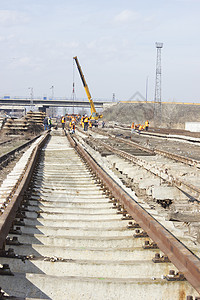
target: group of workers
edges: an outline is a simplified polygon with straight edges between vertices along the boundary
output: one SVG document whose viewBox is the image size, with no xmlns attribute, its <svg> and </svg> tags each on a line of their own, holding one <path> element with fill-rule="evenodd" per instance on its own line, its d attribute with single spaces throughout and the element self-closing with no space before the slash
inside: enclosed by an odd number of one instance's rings
<svg viewBox="0 0 200 300">
<path fill-rule="evenodd" d="M 132 121 L 131 129 L 131 133 L 134 133 L 136 130 L 139 134 L 142 130 L 148 131 L 149 127 L 149 121 L 147 120 L 144 125 L 140 124 L 136 124 L 133 122 Z"/>
<path fill-rule="evenodd" d="M 87 115 L 86 114 L 81 117 L 80 115 L 70 115 L 62 116 L 61 119 L 61 123 L 62 129 L 64 129 L 66 125 L 66 119 L 68 122 L 68 126 L 71 134 L 75 133 L 76 124 L 80 123 L 81 124 L 85 132 L 86 131 L 93 126 L 91 121 Z M 143 130 L 148 131 L 149 127 L 149 121 L 147 120 L 144 125 L 140 124 L 135 124 L 135 122 L 132 122 L 131 127 L 131 133 L 134 133 L 135 131 L 139 133 Z M 51 129 L 52 125 L 52 122 L 51 117 L 45 117 L 43 121 L 44 129 L 44 130 L 48 130 Z M 105 124 L 104 120 L 102 123 L 102 128 L 104 128 Z"/>
<path fill-rule="evenodd" d="M 85 132 L 86 130 L 87 132 L 88 128 L 92 128 L 92 123 L 88 116 L 87 115 L 83 115 L 80 121 L 80 123 L 82 126 Z"/>
<path fill-rule="evenodd" d="M 63 116 L 61 117 L 61 121 L 62 129 L 64 129 L 66 124 L 66 118 L 69 122 L 68 124 L 70 132 L 71 133 L 75 133 L 76 123 L 77 123 L 78 115 L 70 115 L 72 116 L 67 115 L 65 119 L 65 116 Z"/>
</svg>

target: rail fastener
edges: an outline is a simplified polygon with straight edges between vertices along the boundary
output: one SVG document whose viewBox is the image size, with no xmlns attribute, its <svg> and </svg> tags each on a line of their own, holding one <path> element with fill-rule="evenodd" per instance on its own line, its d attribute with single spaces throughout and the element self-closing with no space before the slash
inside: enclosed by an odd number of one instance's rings
<svg viewBox="0 0 200 300">
<path fill-rule="evenodd" d="M 158 253 L 157 252 L 152 260 L 154 263 L 170 263 L 170 261 L 167 255 L 162 255 L 162 256 Z"/>
<path fill-rule="evenodd" d="M 168 275 L 164 276 L 163 278 L 167 280 L 168 281 L 185 281 L 186 279 L 183 273 L 181 272 L 175 272 L 174 270 L 170 270 Z"/>
<path fill-rule="evenodd" d="M 151 242 L 147 240 L 148 241 L 145 241 L 144 245 L 141 247 L 144 249 L 159 249 L 158 245 L 154 242 Z"/>
<path fill-rule="evenodd" d="M 18 237 L 14 236 L 12 239 L 9 237 L 6 238 L 6 245 L 12 245 L 19 246 L 23 244 L 19 242 Z"/>
<path fill-rule="evenodd" d="M 133 220 L 133 217 L 130 215 L 126 213 L 124 213 L 122 218 L 120 219 L 123 220 Z"/>
<path fill-rule="evenodd" d="M 0 268 L 0 275 L 13 276 L 15 275 L 12 273 L 8 264 L 3 264 L 2 268 Z"/>
<path fill-rule="evenodd" d="M 131 221 L 130 221 L 127 226 L 127 229 L 132 229 L 141 228 L 139 224 L 135 222 L 134 223 Z"/>
<path fill-rule="evenodd" d="M 132 236 L 135 238 L 141 238 L 148 237 L 148 236 L 147 232 L 143 231 L 140 231 L 138 228 L 136 231 L 135 229 L 135 234 Z"/>
</svg>

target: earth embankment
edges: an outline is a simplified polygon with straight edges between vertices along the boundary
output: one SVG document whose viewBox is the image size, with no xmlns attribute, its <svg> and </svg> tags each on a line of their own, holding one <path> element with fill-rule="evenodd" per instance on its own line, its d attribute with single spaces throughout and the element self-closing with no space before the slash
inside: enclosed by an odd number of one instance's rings
<svg viewBox="0 0 200 300">
<path fill-rule="evenodd" d="M 142 102 L 134 103 L 128 103 L 118 103 L 107 108 L 103 112 L 104 120 L 109 121 L 113 121 L 122 123 L 126 124 L 130 124 L 134 121 L 135 123 L 142 124 L 148 119 L 152 126 L 157 126 L 166 128 L 170 128 L 185 129 L 185 122 L 200 122 L 200 104 L 188 104 L 166 103 L 158 104 Z"/>
</svg>

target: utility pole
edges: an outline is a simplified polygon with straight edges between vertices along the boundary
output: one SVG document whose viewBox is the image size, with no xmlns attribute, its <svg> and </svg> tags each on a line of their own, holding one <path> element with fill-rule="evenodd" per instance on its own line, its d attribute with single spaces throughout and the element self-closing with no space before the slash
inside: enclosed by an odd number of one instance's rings
<svg viewBox="0 0 200 300">
<path fill-rule="evenodd" d="M 147 103 L 148 95 L 148 79 L 149 77 L 147 75 L 146 80 L 146 101 Z"/>
<path fill-rule="evenodd" d="M 75 92 L 75 84 L 73 81 L 73 89 L 72 93 L 73 107 L 73 115 L 74 113 L 74 101 L 76 97 Z"/>
<path fill-rule="evenodd" d="M 155 90 L 154 107 L 154 121 L 155 123 L 157 119 L 161 124 L 162 114 L 161 97 L 161 50 L 163 47 L 163 43 L 157 42 L 156 43 L 157 52 L 156 67 L 156 75 Z"/>
<path fill-rule="evenodd" d="M 30 107 L 31 105 L 30 109 L 33 111 L 33 87 L 29 87 L 28 89 L 30 90 Z"/>
<path fill-rule="evenodd" d="M 75 88 L 75 69 L 74 58 L 73 61 L 73 84 L 72 93 L 73 107 L 73 115 L 74 113 L 74 100 L 76 99 Z"/>
<path fill-rule="evenodd" d="M 54 86 L 52 85 L 50 89 L 52 90 L 52 101 L 54 98 Z"/>
</svg>

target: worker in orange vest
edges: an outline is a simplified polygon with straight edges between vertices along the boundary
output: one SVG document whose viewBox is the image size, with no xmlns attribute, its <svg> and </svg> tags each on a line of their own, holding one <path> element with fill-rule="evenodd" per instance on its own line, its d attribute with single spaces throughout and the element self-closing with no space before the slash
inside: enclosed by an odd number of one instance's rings
<svg viewBox="0 0 200 300">
<path fill-rule="evenodd" d="M 134 121 L 133 123 L 132 121 L 131 129 L 131 133 L 134 133 L 135 129 Z"/>
<path fill-rule="evenodd" d="M 143 125 L 139 124 L 138 134 L 139 132 L 139 135 L 142 129 L 143 131 Z"/>
<path fill-rule="evenodd" d="M 89 128 L 92 128 L 92 123 L 90 119 L 89 122 Z"/>
<path fill-rule="evenodd" d="M 85 116 L 83 115 L 81 119 L 81 124 L 84 129 L 84 122 Z"/>
<path fill-rule="evenodd" d="M 88 129 L 88 127 L 89 119 L 87 115 L 85 115 L 84 124 L 84 131 L 87 131 Z"/>
<path fill-rule="evenodd" d="M 149 123 L 148 119 L 145 123 L 145 129 L 147 132 L 149 127 Z"/>
<path fill-rule="evenodd" d="M 62 129 L 66 128 L 65 127 L 65 118 L 66 117 L 62 116 L 61 121 Z"/>
<path fill-rule="evenodd" d="M 71 132 L 72 134 L 75 133 L 75 121 L 72 121 L 71 128 Z"/>
</svg>

